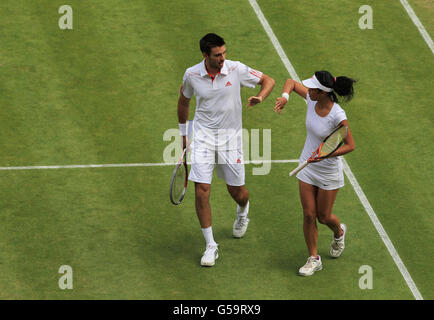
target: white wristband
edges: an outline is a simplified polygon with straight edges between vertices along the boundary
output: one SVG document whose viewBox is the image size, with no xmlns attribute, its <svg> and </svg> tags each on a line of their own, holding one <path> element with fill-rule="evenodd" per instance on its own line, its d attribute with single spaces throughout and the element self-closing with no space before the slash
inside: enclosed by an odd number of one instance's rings
<svg viewBox="0 0 434 320">
<path fill-rule="evenodd" d="M 179 123 L 179 128 L 181 137 L 182 136 L 186 136 L 187 134 L 187 123 Z"/>
<path fill-rule="evenodd" d="M 289 98 L 289 94 L 285 92 L 283 94 L 282 92 L 282 97 L 284 97 L 288 102 Z"/>
</svg>

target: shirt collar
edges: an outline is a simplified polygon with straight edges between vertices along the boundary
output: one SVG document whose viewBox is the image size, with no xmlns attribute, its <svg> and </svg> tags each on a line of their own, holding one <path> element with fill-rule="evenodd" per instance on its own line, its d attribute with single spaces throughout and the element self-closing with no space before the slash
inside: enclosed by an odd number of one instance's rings
<svg viewBox="0 0 434 320">
<path fill-rule="evenodd" d="M 200 73 L 201 77 L 208 75 L 208 73 L 205 66 L 205 58 L 201 64 L 200 69 Z M 226 62 L 226 60 L 225 59 L 223 66 L 220 71 L 220 74 L 225 75 L 229 74 L 228 73 L 228 70 Z"/>
</svg>

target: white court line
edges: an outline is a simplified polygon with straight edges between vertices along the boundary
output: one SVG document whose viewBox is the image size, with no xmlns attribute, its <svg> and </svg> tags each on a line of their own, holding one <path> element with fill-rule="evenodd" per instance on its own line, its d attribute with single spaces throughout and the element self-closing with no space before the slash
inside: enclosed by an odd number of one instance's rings
<svg viewBox="0 0 434 320">
<path fill-rule="evenodd" d="M 422 36 L 425 41 L 431 50 L 434 55 L 434 45 L 433 41 L 428 33 L 424 27 L 411 7 L 407 0 L 400 0 L 401 3 L 404 7 L 413 22 L 418 29 Z"/>
<path fill-rule="evenodd" d="M 41 166 L 20 166 L 0 167 L 0 171 L 24 170 L 35 170 L 56 169 L 72 169 L 95 168 L 101 168 L 124 167 L 143 167 L 160 166 L 164 166 L 175 165 L 175 163 L 129 163 L 124 164 L 98 164 L 76 165 L 63 165 Z"/>
<path fill-rule="evenodd" d="M 361 202 L 372 221 L 376 229 L 401 273 L 414 296 L 418 300 L 423 300 L 423 299 L 406 267 L 402 261 L 392 243 L 362 190 L 344 157 L 342 157 L 344 167 L 344 171 L 353 187 Z M 271 28 L 267 20 L 263 14 L 260 8 L 255 0 L 249 0 L 250 4 L 255 12 L 257 16 L 274 46 L 285 66 L 293 79 L 299 82 L 300 80 L 286 55 L 277 38 Z"/>
<path fill-rule="evenodd" d="M 8 171 L 31 170 L 36 170 L 59 169 L 73 169 L 96 168 L 102 168 L 125 167 L 143 167 L 166 166 L 173 166 L 177 163 L 126 163 L 124 164 L 98 164 L 76 165 L 63 165 L 41 166 L 14 166 L 0 167 L 0 171 Z M 298 163 L 299 159 L 290 159 L 286 160 L 248 160 L 243 163 L 250 164 L 259 165 L 265 163 Z"/>
<path fill-rule="evenodd" d="M 401 273 L 406 280 L 407 283 L 414 296 L 418 300 L 424 300 L 417 288 L 404 264 L 379 220 L 369 202 L 351 170 L 348 165 L 346 161 L 343 162 L 345 172 L 351 184 L 352 184 L 372 222 L 375 226 L 383 241 L 398 267 Z"/>
</svg>

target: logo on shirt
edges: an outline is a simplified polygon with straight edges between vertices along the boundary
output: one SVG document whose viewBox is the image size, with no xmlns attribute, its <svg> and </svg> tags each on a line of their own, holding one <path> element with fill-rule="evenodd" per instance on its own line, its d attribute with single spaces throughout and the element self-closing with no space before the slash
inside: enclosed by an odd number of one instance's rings
<svg viewBox="0 0 434 320">
<path fill-rule="evenodd" d="M 240 165 L 241 161 L 238 157 L 237 162 L 238 165 L 239 163 Z"/>
<path fill-rule="evenodd" d="M 231 86 L 233 85 L 229 82 L 231 81 L 228 81 L 225 86 L 226 87 Z"/>
</svg>

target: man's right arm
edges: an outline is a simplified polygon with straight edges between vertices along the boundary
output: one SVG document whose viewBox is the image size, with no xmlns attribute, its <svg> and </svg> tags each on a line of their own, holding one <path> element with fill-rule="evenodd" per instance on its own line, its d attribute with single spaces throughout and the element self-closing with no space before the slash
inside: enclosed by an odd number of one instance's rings
<svg viewBox="0 0 434 320">
<path fill-rule="evenodd" d="M 178 102 L 178 118 L 179 124 L 183 124 L 186 125 L 188 119 L 188 115 L 190 99 L 186 98 L 183 94 L 182 91 L 182 87 L 180 91 L 180 96 Z M 186 135 L 182 135 L 183 150 L 186 146 Z"/>
</svg>

